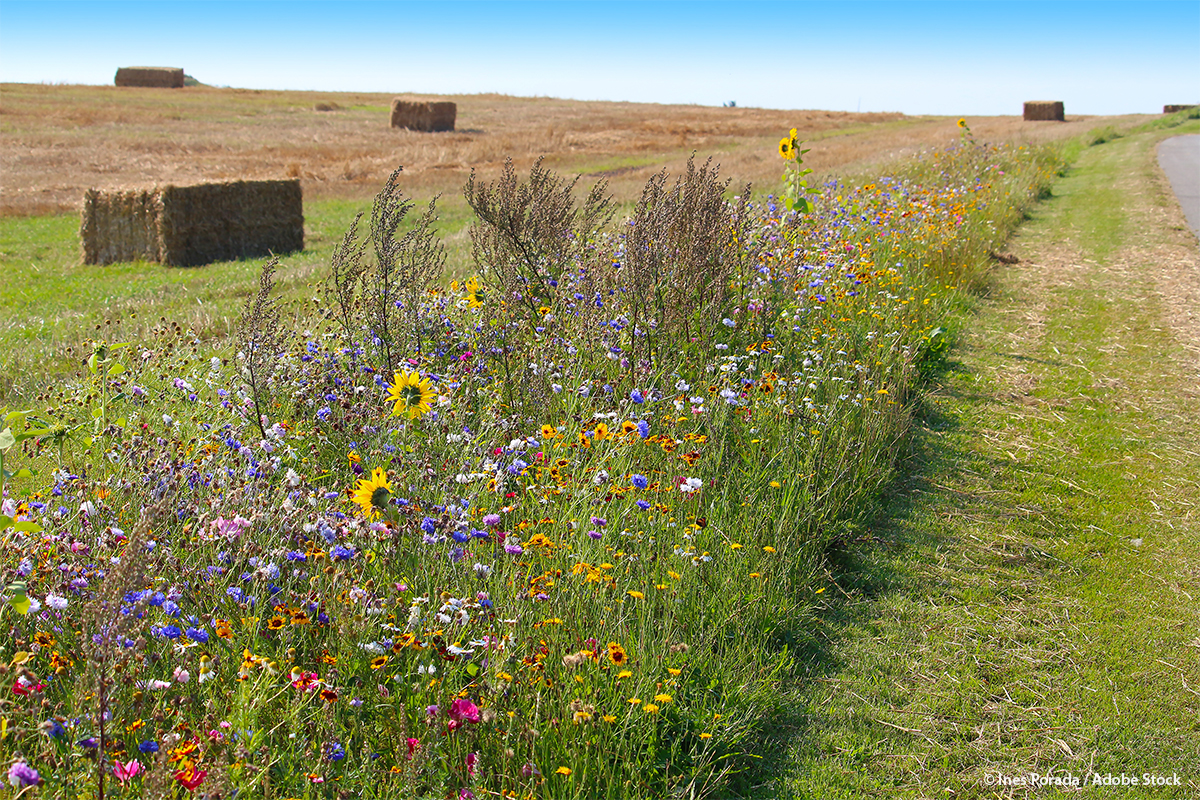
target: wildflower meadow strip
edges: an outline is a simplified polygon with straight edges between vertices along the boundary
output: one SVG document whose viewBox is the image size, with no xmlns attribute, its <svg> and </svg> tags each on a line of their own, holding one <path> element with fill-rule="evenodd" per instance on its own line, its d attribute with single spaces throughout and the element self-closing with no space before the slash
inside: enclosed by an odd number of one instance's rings
<svg viewBox="0 0 1200 800">
<path fill-rule="evenodd" d="M 919 156 L 888 178 L 807 188 L 794 131 L 779 149 L 792 171 L 786 201 L 733 198 L 710 164 L 651 180 L 631 217 L 614 222 L 601 185 L 577 206 L 572 185 L 536 164 L 526 182 L 510 167 L 495 184 L 468 183 L 478 275 L 444 287 L 432 208 L 417 216 L 392 176 L 360 237 L 358 220 L 335 253 L 329 281 L 300 313 L 273 306 L 271 265 L 245 311 L 235 351 L 213 347 L 165 320 L 149 340 L 96 344 L 83 380 L 37 397 L 37 409 L 9 416 L 0 440 L 8 482 L 0 512 L 4 577 L 1 732 L 10 786 L 51 796 L 156 796 L 237 791 L 275 797 L 623 797 L 713 793 L 745 771 L 792 666 L 788 643 L 804 636 L 827 544 L 853 530 L 884 483 L 908 426 L 908 398 L 946 349 L 945 315 L 984 274 L 987 256 L 1054 176 L 1051 156 L 1037 150 L 976 144 L 966 132 L 959 146 Z"/>
</svg>

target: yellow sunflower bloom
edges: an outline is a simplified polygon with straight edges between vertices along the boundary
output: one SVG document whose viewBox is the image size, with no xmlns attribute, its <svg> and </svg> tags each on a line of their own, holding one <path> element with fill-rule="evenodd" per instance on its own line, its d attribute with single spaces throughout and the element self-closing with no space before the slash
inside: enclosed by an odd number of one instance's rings
<svg viewBox="0 0 1200 800">
<path fill-rule="evenodd" d="M 786 138 L 781 139 L 779 145 L 779 152 L 781 157 L 786 160 L 790 160 L 794 158 L 794 151 L 791 138 Z"/>
<path fill-rule="evenodd" d="M 370 479 L 361 479 L 352 495 L 352 501 L 360 506 L 363 517 L 370 519 L 378 515 L 378 512 L 385 509 L 391 496 L 391 487 L 386 474 L 382 468 L 374 468 Z"/>
<path fill-rule="evenodd" d="M 432 410 L 431 403 L 434 397 L 429 377 L 422 378 L 418 372 L 397 371 L 394 375 L 394 381 L 388 388 L 387 402 L 394 402 L 393 415 L 398 416 L 406 413 L 412 420 Z"/>
<path fill-rule="evenodd" d="M 475 309 L 483 306 L 486 300 L 486 293 L 483 287 L 479 283 L 477 277 L 472 276 L 465 282 L 464 287 L 469 308 Z"/>
</svg>

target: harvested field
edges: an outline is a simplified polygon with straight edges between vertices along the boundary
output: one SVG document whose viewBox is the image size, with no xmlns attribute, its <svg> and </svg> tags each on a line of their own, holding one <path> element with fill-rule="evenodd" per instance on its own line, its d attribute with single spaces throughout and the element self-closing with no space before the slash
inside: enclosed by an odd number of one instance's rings
<svg viewBox="0 0 1200 800">
<path fill-rule="evenodd" d="M 415 195 L 442 193 L 446 201 L 458 197 L 472 167 L 485 176 L 497 174 L 507 156 L 525 169 L 542 154 L 556 171 L 607 179 L 618 201 L 635 198 L 649 175 L 664 167 L 677 173 L 693 150 L 702 158 L 715 154 L 725 176 L 767 192 L 777 190 L 782 165 L 775 151 L 779 137 L 793 126 L 814 147 L 805 162 L 820 173 L 858 171 L 924 147 L 953 141 L 960 135 L 951 118 L 804 110 L 782 110 L 578 101 L 486 95 L 455 96 L 458 130 L 435 137 L 387 126 L 393 94 L 260 91 L 196 86 L 177 92 L 107 86 L 5 84 L 0 87 L 0 215 L 31 215 L 77 211 L 87 188 L 110 189 L 127 186 L 271 179 L 284 175 L 301 179 L 305 199 L 370 199 L 398 164 L 405 165 L 405 189 Z M 1020 117 L 970 118 L 971 127 L 978 139 L 1034 141 L 1080 134 L 1094 126 L 1098 118 L 1076 117 L 1061 126 L 1022 126 Z M 314 113 L 320 103 L 337 113 Z"/>
</svg>

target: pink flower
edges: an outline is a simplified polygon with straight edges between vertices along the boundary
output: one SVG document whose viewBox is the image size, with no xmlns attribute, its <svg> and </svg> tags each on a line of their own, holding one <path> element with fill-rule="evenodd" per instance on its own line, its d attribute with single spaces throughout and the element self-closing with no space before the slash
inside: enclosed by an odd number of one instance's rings
<svg viewBox="0 0 1200 800">
<path fill-rule="evenodd" d="M 124 764 L 118 760 L 114 762 L 113 772 L 118 781 L 123 785 L 127 782 L 143 772 L 143 768 L 139 761 L 135 759 L 129 761 Z"/>
<path fill-rule="evenodd" d="M 480 718 L 480 712 L 478 707 L 469 700 L 464 698 L 457 698 L 452 703 L 448 713 L 451 718 L 456 720 L 473 723 L 478 723 Z"/>
<path fill-rule="evenodd" d="M 408 757 L 411 761 L 416 751 L 420 748 L 420 743 L 418 739 L 409 737 L 406 740 L 408 751 Z"/>
<path fill-rule="evenodd" d="M 467 755 L 465 759 L 465 765 L 469 776 L 474 778 L 477 768 L 480 754 L 472 752 Z"/>
</svg>

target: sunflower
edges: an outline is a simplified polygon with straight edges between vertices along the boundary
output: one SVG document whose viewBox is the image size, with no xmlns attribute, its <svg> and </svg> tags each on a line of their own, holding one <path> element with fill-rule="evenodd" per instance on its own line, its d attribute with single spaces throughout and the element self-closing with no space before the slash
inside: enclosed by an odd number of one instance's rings
<svg viewBox="0 0 1200 800">
<path fill-rule="evenodd" d="M 476 276 L 472 276 L 464 284 L 468 306 L 473 309 L 483 306 L 486 300 L 486 290 L 480 285 Z"/>
<path fill-rule="evenodd" d="M 357 487 L 352 493 L 351 497 L 352 501 L 361 507 L 361 513 L 364 518 L 370 519 L 376 517 L 378 512 L 386 509 L 391 496 L 391 486 L 383 469 L 377 467 L 373 471 L 369 479 L 360 479 Z"/>
<path fill-rule="evenodd" d="M 388 388 L 387 400 L 395 403 L 392 414 L 396 417 L 406 412 L 412 420 L 431 410 L 431 403 L 433 396 L 429 377 L 422 378 L 418 372 L 396 371 L 394 375 L 394 381 Z"/>
<path fill-rule="evenodd" d="M 791 160 L 795 159 L 799 151 L 799 143 L 797 139 L 798 130 L 794 128 L 789 131 L 789 135 L 780 140 L 779 149 L 780 156 L 786 160 Z"/>
<path fill-rule="evenodd" d="M 957 123 L 957 126 L 961 129 L 967 129 L 967 124 L 965 118 L 960 118 Z"/>
</svg>

